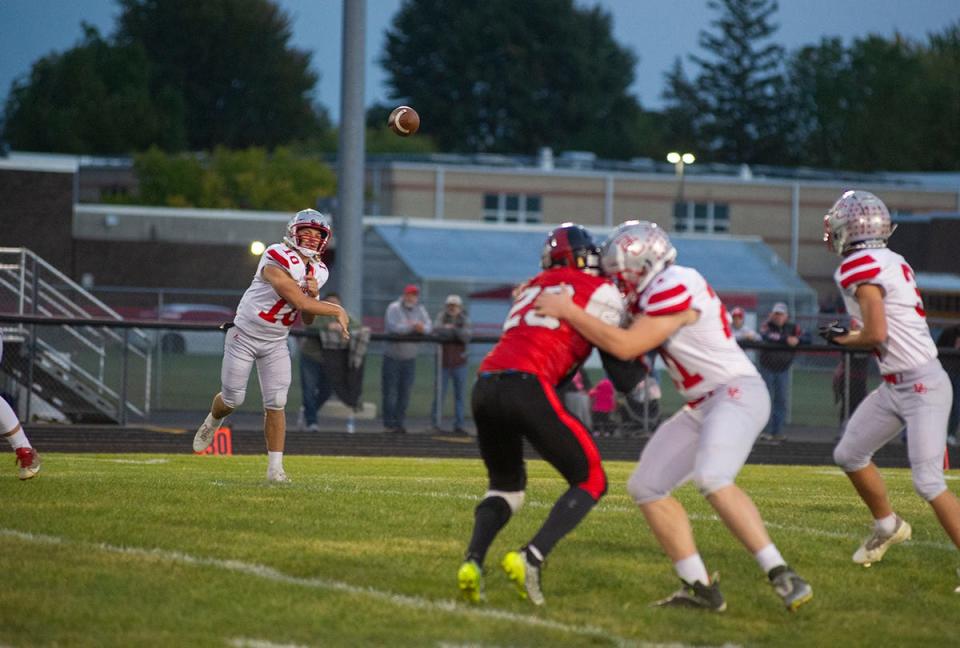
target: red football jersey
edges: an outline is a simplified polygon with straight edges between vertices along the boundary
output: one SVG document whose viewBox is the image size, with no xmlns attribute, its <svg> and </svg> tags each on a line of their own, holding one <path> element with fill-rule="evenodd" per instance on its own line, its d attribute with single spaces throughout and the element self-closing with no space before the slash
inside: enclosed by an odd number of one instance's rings
<svg viewBox="0 0 960 648">
<path fill-rule="evenodd" d="M 575 303 L 589 313 L 614 326 L 621 326 L 624 316 L 624 304 L 619 291 L 609 280 L 574 269 L 563 267 L 545 270 L 529 281 L 516 297 L 503 326 L 503 334 L 498 343 L 482 361 L 479 372 L 514 370 L 538 375 L 554 386 L 586 359 L 593 346 L 567 323 L 556 318 L 537 315 L 532 304 L 541 292 L 570 292 Z"/>
</svg>

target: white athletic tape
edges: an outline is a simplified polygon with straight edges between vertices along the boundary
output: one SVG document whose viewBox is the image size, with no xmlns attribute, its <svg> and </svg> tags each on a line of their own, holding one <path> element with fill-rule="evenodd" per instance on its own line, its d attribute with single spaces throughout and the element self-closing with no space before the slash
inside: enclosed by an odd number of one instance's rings
<svg viewBox="0 0 960 648">
<path fill-rule="evenodd" d="M 116 546 L 104 543 L 76 542 L 59 537 L 4 528 L 0 528 L 0 535 L 34 543 L 67 546 L 75 545 L 85 549 L 194 566 L 211 567 L 286 584 L 369 597 L 403 607 L 438 612 L 445 612 L 465 616 L 505 621 L 577 635 L 595 637 L 609 641 L 618 646 L 637 646 L 643 648 L 655 648 L 666 644 L 632 642 L 611 634 L 595 626 L 573 625 L 529 615 L 525 615 L 492 608 L 475 608 L 450 600 L 433 600 L 422 597 L 395 593 L 323 578 L 307 578 L 290 575 L 268 566 L 254 563 L 197 556 L 175 551 Z M 679 648 L 682 644 L 668 644 Z"/>
</svg>

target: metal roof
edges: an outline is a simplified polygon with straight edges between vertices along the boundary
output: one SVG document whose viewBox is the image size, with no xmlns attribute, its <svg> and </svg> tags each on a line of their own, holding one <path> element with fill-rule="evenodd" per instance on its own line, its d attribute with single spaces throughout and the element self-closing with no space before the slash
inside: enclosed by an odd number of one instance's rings
<svg viewBox="0 0 960 648">
<path fill-rule="evenodd" d="M 532 227 L 514 227 L 477 224 L 466 226 L 460 223 L 446 227 L 434 221 L 415 223 L 413 219 L 396 224 L 376 223 L 371 226 L 404 263 L 422 280 L 478 282 L 493 284 L 515 284 L 539 272 L 540 252 L 550 226 Z M 815 292 L 766 245 L 757 237 L 712 236 L 672 234 L 671 239 L 678 251 L 677 263 L 697 268 L 718 292 L 774 293 L 815 296 Z M 600 240 L 609 232 L 600 228 L 591 228 L 591 232 Z"/>
</svg>

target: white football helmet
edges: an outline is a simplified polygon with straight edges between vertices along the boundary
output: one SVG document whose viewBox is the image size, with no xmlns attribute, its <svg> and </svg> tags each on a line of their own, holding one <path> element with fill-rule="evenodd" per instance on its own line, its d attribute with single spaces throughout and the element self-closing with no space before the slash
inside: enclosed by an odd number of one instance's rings
<svg viewBox="0 0 960 648">
<path fill-rule="evenodd" d="M 330 216 L 312 209 L 304 209 L 293 216 L 287 225 L 283 242 L 288 246 L 296 250 L 306 258 L 318 257 L 323 253 L 332 234 L 332 222 Z M 321 231 L 321 241 L 317 249 L 306 247 L 300 244 L 299 230 L 303 228 L 313 228 Z"/>
<path fill-rule="evenodd" d="M 606 275 L 615 281 L 623 294 L 630 300 L 641 293 L 657 275 L 674 262 L 677 253 L 664 230 L 655 224 L 644 221 L 627 221 L 619 226 L 603 244 L 601 252 L 601 268 Z"/>
<path fill-rule="evenodd" d="M 872 193 L 864 191 L 847 191 L 836 202 L 824 217 L 824 240 L 828 248 L 838 254 L 843 255 L 853 250 L 869 248 L 882 248 L 887 246 L 887 241 L 897 226 L 891 224 L 891 219 L 888 209 L 882 201 Z"/>
</svg>

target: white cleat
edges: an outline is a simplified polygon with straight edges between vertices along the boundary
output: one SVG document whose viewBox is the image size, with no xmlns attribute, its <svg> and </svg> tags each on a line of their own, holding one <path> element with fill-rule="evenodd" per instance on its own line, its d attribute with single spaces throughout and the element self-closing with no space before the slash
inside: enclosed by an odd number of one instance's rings
<svg viewBox="0 0 960 648">
<path fill-rule="evenodd" d="M 216 426 L 209 425 L 206 420 L 205 420 L 198 429 L 193 440 L 193 448 L 194 452 L 199 453 L 204 451 L 212 445 L 217 430 Z"/>
<path fill-rule="evenodd" d="M 285 473 L 283 469 L 281 468 L 274 470 L 268 469 L 267 474 L 267 481 L 271 483 L 291 483 L 292 481 Z"/>
<path fill-rule="evenodd" d="M 876 530 L 862 542 L 860 546 L 853 555 L 852 560 L 868 568 L 872 563 L 880 561 L 891 546 L 902 543 L 911 538 L 912 530 L 909 524 L 897 515 L 895 531 L 889 535 L 885 535 Z"/>
</svg>

